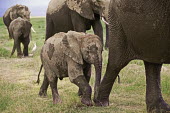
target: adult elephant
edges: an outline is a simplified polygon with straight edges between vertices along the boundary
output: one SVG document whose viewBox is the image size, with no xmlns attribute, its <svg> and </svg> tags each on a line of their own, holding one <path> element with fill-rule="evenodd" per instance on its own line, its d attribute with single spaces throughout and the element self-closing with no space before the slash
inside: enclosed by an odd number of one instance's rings
<svg viewBox="0 0 170 113">
<path fill-rule="evenodd" d="M 28 21 L 30 21 L 30 11 L 27 6 L 23 5 L 17 5 L 19 4 L 15 5 L 11 7 L 8 9 L 7 10 L 3 16 L 3 21 L 7 28 L 8 32 L 9 32 L 9 26 L 12 21 L 17 18 L 20 17 Z M 11 39 L 12 37 L 10 35 L 9 33 L 9 36 Z"/>
<path fill-rule="evenodd" d="M 110 24 L 109 31 L 110 36 L 109 43 L 109 55 L 107 67 L 105 75 L 101 83 L 99 90 L 98 95 L 95 101 L 96 105 L 109 106 L 109 96 L 114 82 L 122 68 L 124 68 L 131 60 L 135 59 L 139 59 L 144 61 L 145 68 L 146 72 L 146 96 L 147 112 L 163 112 L 170 111 L 170 107 L 164 100 L 161 93 L 160 75 L 161 69 L 163 63 L 170 63 L 170 5 L 170 1 L 160 0 L 118 0 L 112 0 L 110 4 L 109 13 L 109 26 Z"/>
<path fill-rule="evenodd" d="M 48 6 L 47 12 L 46 15 L 46 40 L 50 37 L 59 32 L 68 32 L 69 30 L 73 30 L 79 32 L 86 32 L 87 29 L 88 31 L 91 27 L 92 25 L 94 33 L 100 37 L 102 42 L 103 40 L 103 29 L 100 21 L 100 17 L 103 16 L 104 16 L 105 10 L 109 7 L 106 7 L 110 0 L 68 0 L 51 0 Z"/>
</svg>

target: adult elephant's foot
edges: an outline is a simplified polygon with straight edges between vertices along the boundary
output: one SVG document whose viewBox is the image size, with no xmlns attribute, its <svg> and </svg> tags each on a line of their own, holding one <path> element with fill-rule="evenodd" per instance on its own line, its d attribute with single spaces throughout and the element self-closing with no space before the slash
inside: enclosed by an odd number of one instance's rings
<svg viewBox="0 0 170 113">
<path fill-rule="evenodd" d="M 47 91 L 45 90 L 41 90 L 40 88 L 39 95 L 41 97 L 47 97 Z"/>
<path fill-rule="evenodd" d="M 160 101 L 162 102 L 157 103 L 154 105 L 148 105 L 147 103 L 147 111 L 150 113 L 150 112 L 155 113 L 170 113 L 170 106 L 163 100 Z"/>
<path fill-rule="evenodd" d="M 93 106 L 92 102 L 90 98 L 82 97 L 81 101 L 83 105 L 84 104 L 88 106 Z"/>
<path fill-rule="evenodd" d="M 109 99 L 105 99 L 99 100 L 95 99 L 94 102 L 95 102 L 95 106 L 109 106 Z"/>
</svg>

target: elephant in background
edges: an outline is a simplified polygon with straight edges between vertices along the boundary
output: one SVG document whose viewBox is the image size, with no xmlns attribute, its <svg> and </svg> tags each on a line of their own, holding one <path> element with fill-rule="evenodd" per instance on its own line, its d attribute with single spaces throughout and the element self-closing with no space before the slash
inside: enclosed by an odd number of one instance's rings
<svg viewBox="0 0 170 113">
<path fill-rule="evenodd" d="M 3 16 L 3 21 L 7 28 L 8 32 L 9 33 L 9 26 L 10 24 L 13 20 L 18 18 L 19 17 L 20 17 L 28 21 L 30 21 L 30 11 L 27 6 L 23 5 L 17 5 L 19 4 L 16 5 L 11 7 L 7 9 L 7 10 Z M 9 36 L 11 39 L 12 37 L 10 35 L 10 33 Z"/>
<path fill-rule="evenodd" d="M 30 40 L 29 33 L 30 35 L 30 30 L 32 26 L 32 24 L 27 20 L 21 18 L 21 17 L 17 17 L 19 18 L 13 20 L 10 24 L 9 26 L 9 30 L 10 36 L 14 39 L 14 43 L 13 48 L 11 53 L 11 57 L 15 51 L 16 47 L 17 49 L 17 55 L 18 57 L 22 57 L 24 53 L 24 56 L 28 56 L 28 47 Z M 23 53 L 22 53 L 20 44 L 21 42 L 24 46 Z"/>
<path fill-rule="evenodd" d="M 104 17 L 106 12 L 105 12 L 108 7 L 110 0 L 51 0 L 48 6 L 47 12 L 46 15 L 46 40 L 50 37 L 54 35 L 55 33 L 64 32 L 68 32 L 69 30 L 73 30 L 79 32 L 86 32 L 86 30 L 90 30 L 90 29 L 92 25 L 94 33 L 100 37 L 102 42 L 103 42 L 103 29 L 100 21 L 100 17 Z"/>
<path fill-rule="evenodd" d="M 144 61 L 146 77 L 146 104 L 148 112 L 154 112 L 158 113 L 163 112 L 170 112 L 170 107 L 164 100 L 161 91 L 161 79 L 160 75 L 161 69 L 163 63 L 168 64 L 170 63 L 170 1 L 160 0 L 118 0 L 111 0 L 109 8 L 109 50 L 109 55 L 107 67 L 105 75 L 100 85 L 99 90 L 96 101 L 96 105 L 103 106 L 109 106 L 109 96 L 113 85 L 119 73 L 131 60 L 135 59 L 139 59 Z"/>
<path fill-rule="evenodd" d="M 91 74 L 91 64 L 94 64 L 95 69 L 96 73 L 94 93 L 94 98 L 96 98 L 97 92 L 98 88 L 100 84 L 102 65 L 102 49 L 103 47 L 101 42 L 98 36 L 97 35 L 87 34 L 80 32 L 70 31 L 67 33 L 61 32 L 56 34 L 48 39 L 45 43 L 42 49 L 41 54 L 41 60 L 45 71 L 44 76 L 44 80 L 40 89 L 39 94 L 41 96 L 46 96 L 47 92 L 48 85 L 50 84 L 51 89 L 52 91 L 53 99 L 53 103 L 55 104 L 60 102 L 62 100 L 60 100 L 57 88 L 57 84 L 58 78 L 61 80 L 65 77 L 69 77 L 70 81 L 78 86 L 82 94 L 82 97 L 81 102 L 87 106 L 91 106 L 92 105 L 91 96 L 92 90 L 88 82 L 89 82 Z M 41 68 L 40 70 L 39 74 L 41 72 Z M 39 80 L 39 76 L 38 74 L 38 78 Z"/>
</svg>

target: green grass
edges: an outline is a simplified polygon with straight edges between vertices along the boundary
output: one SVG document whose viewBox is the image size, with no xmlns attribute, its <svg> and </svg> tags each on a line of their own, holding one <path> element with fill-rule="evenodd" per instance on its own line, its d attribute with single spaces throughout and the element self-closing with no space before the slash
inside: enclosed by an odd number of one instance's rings
<svg viewBox="0 0 170 113">
<path fill-rule="evenodd" d="M 58 82 L 58 88 L 60 96 L 62 100 L 62 104 L 52 105 L 52 96 L 50 87 L 49 89 L 47 98 L 40 98 L 38 95 L 40 85 L 35 84 L 41 63 L 39 55 L 42 46 L 44 42 L 45 34 L 45 18 L 32 18 L 31 21 L 36 32 L 37 33 L 32 33 L 32 40 L 29 46 L 29 50 L 31 50 L 35 41 L 38 47 L 37 51 L 35 52 L 33 57 L 18 59 L 15 54 L 12 58 L 9 58 L 12 48 L 13 44 L 13 40 L 9 40 L 7 30 L 2 21 L 2 18 L 0 18 L 0 79 L 0 112 L 5 113 L 140 113 L 138 112 L 144 113 L 146 112 L 145 97 L 145 89 L 146 85 L 145 80 L 145 74 L 143 62 L 138 60 L 131 61 L 128 66 L 127 66 L 119 73 L 121 82 L 119 85 L 116 79 L 116 81 L 111 92 L 110 97 L 110 106 L 106 107 L 87 107 L 81 104 L 80 99 L 77 95 L 78 87 L 71 83 L 68 78 L 62 79 L 64 80 Z M 162 92 L 165 100 L 170 104 L 170 65 L 164 65 L 162 71 Z M 103 76 L 107 65 L 108 51 L 104 50 L 103 55 Z M 93 88 L 95 79 L 94 76 L 94 68 L 92 71 L 92 78 L 90 84 Z M 42 84 L 43 76 L 43 71 L 40 77 Z M 91 29 L 88 33 L 92 33 Z"/>
<path fill-rule="evenodd" d="M 0 48 L 0 57 L 8 57 L 10 54 L 9 50 L 8 50 L 4 48 Z"/>
</svg>

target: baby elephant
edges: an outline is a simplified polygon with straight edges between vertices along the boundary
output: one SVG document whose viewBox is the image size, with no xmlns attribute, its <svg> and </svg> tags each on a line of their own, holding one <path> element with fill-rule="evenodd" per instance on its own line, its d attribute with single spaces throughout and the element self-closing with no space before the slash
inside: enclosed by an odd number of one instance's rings
<svg viewBox="0 0 170 113">
<path fill-rule="evenodd" d="M 69 77 L 70 81 L 79 87 L 79 93 L 83 95 L 82 96 L 81 102 L 86 105 L 88 106 L 92 106 L 91 96 L 92 90 L 88 82 L 89 82 L 91 73 L 91 64 L 94 64 L 95 69 L 96 73 L 95 79 L 94 98 L 94 100 L 97 95 L 97 91 L 100 84 L 101 77 L 102 61 L 102 45 L 100 40 L 98 36 L 96 35 L 81 33 L 76 32 L 72 31 L 67 32 L 69 33 L 65 33 L 61 32 L 56 34 L 47 40 L 44 45 L 41 52 L 41 59 L 45 72 L 44 76 L 44 80 L 40 89 L 39 95 L 42 96 L 46 96 L 48 86 L 50 83 L 51 91 L 52 89 L 53 103 L 55 104 L 60 102 L 62 100 L 60 100 L 57 88 L 57 84 L 58 78 L 61 80 L 65 77 Z"/>
<path fill-rule="evenodd" d="M 29 37 L 30 31 L 32 25 L 29 21 L 25 20 L 20 17 L 16 18 L 18 19 L 15 19 L 10 23 L 9 28 L 9 32 L 10 36 L 14 39 L 14 43 L 13 48 L 11 53 L 11 57 L 15 51 L 16 47 L 17 49 L 17 55 L 18 57 L 22 57 L 24 52 L 24 56 L 28 56 L 28 46 L 30 41 Z M 21 47 L 20 43 L 22 43 L 24 46 L 23 52 L 22 54 Z"/>
</svg>

